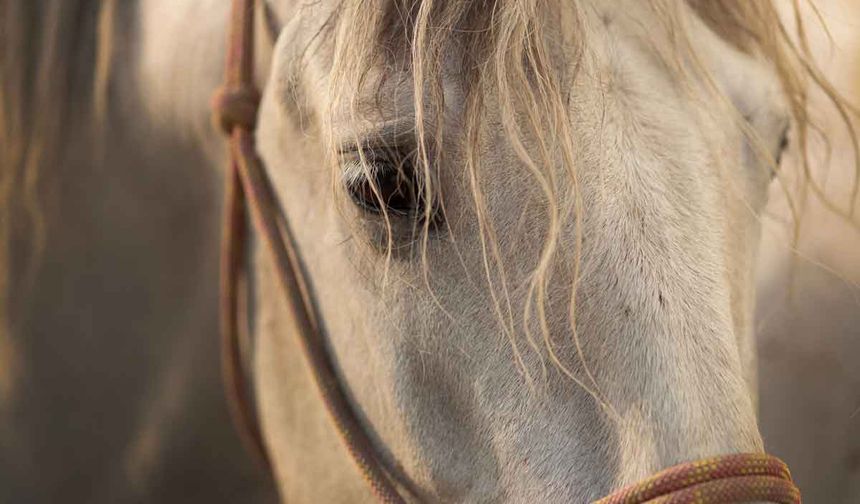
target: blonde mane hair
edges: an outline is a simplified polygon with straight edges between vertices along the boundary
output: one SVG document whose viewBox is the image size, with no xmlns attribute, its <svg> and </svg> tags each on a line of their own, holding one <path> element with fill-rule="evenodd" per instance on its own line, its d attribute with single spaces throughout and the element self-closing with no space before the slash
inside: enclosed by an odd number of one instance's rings
<svg viewBox="0 0 860 504">
<path fill-rule="evenodd" d="M 578 185 L 569 104 L 572 82 L 577 78 L 578 62 L 588 49 L 581 34 L 588 21 L 577 2 L 540 2 L 536 0 L 456 1 L 434 0 L 343 0 L 327 26 L 335 42 L 330 95 L 334 104 L 345 103 L 357 121 L 361 91 L 381 90 L 386 80 L 411 75 L 414 104 L 415 165 L 424 201 L 438 200 L 444 214 L 444 200 L 434 185 L 434 168 L 449 149 L 441 146 L 446 106 L 442 78 L 453 77 L 466 93 L 459 123 L 463 125 L 462 155 L 477 218 L 484 261 L 484 273 L 501 329 L 506 333 L 526 376 L 518 334 L 538 353 L 542 345 L 553 364 L 588 390 L 599 389 L 584 362 L 585 377 L 579 378 L 557 358 L 546 319 L 548 287 L 559 257 L 572 267 L 574 293 L 580 273 L 581 226 L 577 225 L 583 211 Z M 860 156 L 853 121 L 858 111 L 843 98 L 819 70 L 809 49 L 799 0 L 794 0 L 787 25 L 772 1 L 722 0 L 649 0 L 645 3 L 661 18 L 670 37 L 671 53 L 660 55 L 681 80 L 707 81 L 718 102 L 725 104 L 766 168 L 776 170 L 776 161 L 738 111 L 723 96 L 700 61 L 687 31 L 687 6 L 735 48 L 770 62 L 777 72 L 791 110 L 796 151 L 800 153 L 803 184 L 831 209 L 857 226 L 854 204 L 860 185 L 855 177 L 851 206 L 842 209 L 827 196 L 813 176 L 809 158 L 810 134 L 815 128 L 809 109 L 810 88 L 819 88 L 829 99 L 851 136 L 856 168 L 860 174 Z M 548 219 L 540 256 L 530 276 L 526 306 L 521 314 L 513 312 L 497 231 L 490 220 L 482 182 L 485 178 L 479 145 L 489 96 L 493 97 L 505 138 L 542 194 Z M 577 244 L 574 251 L 560 250 L 562 229 L 574 222 Z M 426 204 L 420 240 L 425 263 L 432 208 Z M 575 331 L 576 295 L 570 295 L 569 322 L 578 356 L 583 354 Z M 573 185 L 564 186 L 559 178 L 560 165 Z M 391 224 L 386 215 L 389 257 L 392 246 Z M 791 209 L 797 223 L 801 209 L 793 202 Z M 530 329 L 535 321 L 541 330 L 538 336 Z M 363 163 L 366 176 L 374 169 L 369 163 Z M 788 194 L 782 172 L 777 175 Z M 332 143 L 331 158 L 338 158 Z M 452 77 L 452 64 L 459 73 Z"/>
</svg>

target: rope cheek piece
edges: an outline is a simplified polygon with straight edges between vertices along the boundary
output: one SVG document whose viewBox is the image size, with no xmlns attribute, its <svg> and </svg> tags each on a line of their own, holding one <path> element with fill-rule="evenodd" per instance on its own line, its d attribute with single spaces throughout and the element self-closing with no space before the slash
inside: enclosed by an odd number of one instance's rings
<svg viewBox="0 0 860 504">
<path fill-rule="evenodd" d="M 309 293 L 292 233 L 286 220 L 279 218 L 280 207 L 255 146 L 254 137 L 259 96 L 253 82 L 253 33 L 255 0 L 233 0 L 225 83 L 215 94 L 212 103 L 214 121 L 229 135 L 231 160 L 226 179 L 225 225 L 222 238 L 221 283 L 222 335 L 222 368 L 234 419 L 241 427 L 250 446 L 274 477 L 273 468 L 257 423 L 242 369 L 239 326 L 239 283 L 244 274 L 247 233 L 244 224 L 248 208 L 254 226 L 272 256 L 281 289 L 295 318 L 300 346 L 327 411 L 352 459 L 380 502 L 397 504 L 405 502 L 398 492 L 397 487 L 382 465 L 368 435 L 359 422 L 346 396 L 327 354 L 312 299 Z"/>
<path fill-rule="evenodd" d="M 281 289 L 295 318 L 300 346 L 327 411 L 344 445 L 379 502 L 395 504 L 406 502 L 393 478 L 386 470 L 368 434 L 357 419 L 326 351 L 324 338 L 290 227 L 282 214 L 262 161 L 256 152 L 255 133 L 260 94 L 254 85 L 253 66 L 255 0 L 232 0 L 225 83 L 212 98 L 213 120 L 229 138 L 231 162 L 226 176 L 224 224 L 221 247 L 221 267 L 222 369 L 231 411 L 247 443 L 274 478 L 275 473 L 259 428 L 242 366 L 239 324 L 239 286 L 245 274 L 246 212 L 250 211 L 252 221 L 273 259 Z M 787 466 L 774 456 L 759 453 L 720 456 L 687 463 L 664 470 L 649 478 L 598 500 L 593 504 L 708 504 L 770 502 L 781 504 L 801 504 L 800 492 L 792 481 Z"/>
</svg>

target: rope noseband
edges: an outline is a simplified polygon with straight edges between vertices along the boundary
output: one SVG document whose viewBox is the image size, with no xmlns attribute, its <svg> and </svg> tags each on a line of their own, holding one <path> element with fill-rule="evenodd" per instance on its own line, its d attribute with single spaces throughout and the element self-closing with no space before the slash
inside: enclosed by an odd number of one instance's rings
<svg viewBox="0 0 860 504">
<path fill-rule="evenodd" d="M 246 273 L 246 213 L 249 208 L 255 229 L 262 237 L 274 261 L 279 284 L 295 318 L 300 345 L 326 409 L 351 457 L 381 503 L 405 503 L 392 478 L 385 470 L 370 438 L 357 419 L 327 353 L 323 336 L 290 228 L 282 214 L 273 189 L 255 147 L 254 137 L 260 95 L 253 82 L 253 54 L 254 0 L 233 0 L 225 83 L 214 95 L 212 105 L 215 122 L 229 136 L 231 160 L 226 178 L 224 227 L 221 261 L 222 366 L 233 416 L 247 442 L 273 476 L 273 471 L 254 411 L 242 364 L 239 324 L 239 286 Z M 800 493 L 792 482 L 787 466 L 777 458 L 764 454 L 736 454 L 702 460 L 674 467 L 599 500 L 594 504 L 698 504 L 743 503 L 766 501 L 782 504 L 800 504 Z"/>
<path fill-rule="evenodd" d="M 800 504 L 800 492 L 793 483 L 787 465 L 777 458 L 770 455 L 759 453 L 727 455 L 704 459 L 680 465 L 664 470 L 642 481 L 618 491 L 599 500 L 593 504 L 707 504 L 769 502 L 780 504 Z"/>
</svg>

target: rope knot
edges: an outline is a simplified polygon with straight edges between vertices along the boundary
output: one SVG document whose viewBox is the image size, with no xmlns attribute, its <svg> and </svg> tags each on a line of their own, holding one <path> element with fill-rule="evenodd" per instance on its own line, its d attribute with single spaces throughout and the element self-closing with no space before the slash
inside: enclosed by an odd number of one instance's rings
<svg viewBox="0 0 860 504">
<path fill-rule="evenodd" d="M 241 86 L 236 88 L 220 87 L 212 97 L 211 105 L 213 116 L 213 122 L 229 136 L 235 127 L 240 127 L 250 132 L 255 129 L 260 99 L 260 93 L 252 86 Z"/>
</svg>

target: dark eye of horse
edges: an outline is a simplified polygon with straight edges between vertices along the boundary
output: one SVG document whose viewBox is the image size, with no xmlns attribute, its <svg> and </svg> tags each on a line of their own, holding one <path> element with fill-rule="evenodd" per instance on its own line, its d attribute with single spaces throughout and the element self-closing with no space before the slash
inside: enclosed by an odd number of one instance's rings
<svg viewBox="0 0 860 504">
<path fill-rule="evenodd" d="M 412 157 L 398 152 L 368 150 L 363 153 L 366 163 L 370 165 L 368 170 L 369 176 L 362 176 L 347 183 L 347 189 L 354 203 L 365 211 L 377 214 L 384 213 L 403 216 L 414 215 L 420 218 L 425 212 L 423 192 L 418 183 Z"/>
<path fill-rule="evenodd" d="M 789 144 L 789 128 L 787 127 L 783 132 L 779 143 L 777 155 L 775 159 L 777 166 L 781 165 L 782 159 L 784 154 L 788 148 Z"/>
</svg>

